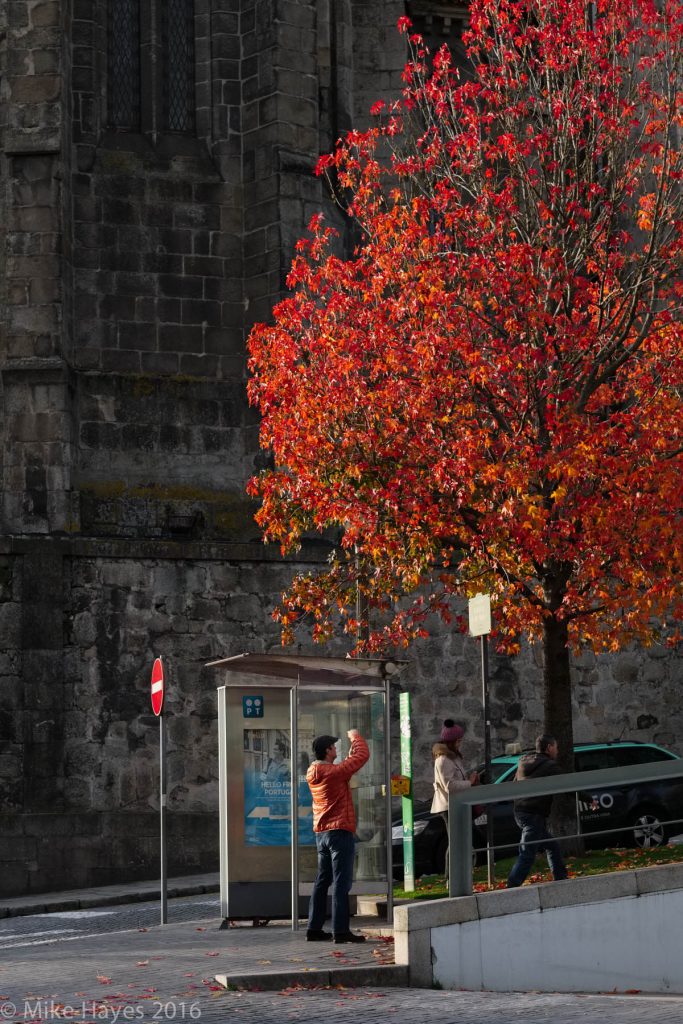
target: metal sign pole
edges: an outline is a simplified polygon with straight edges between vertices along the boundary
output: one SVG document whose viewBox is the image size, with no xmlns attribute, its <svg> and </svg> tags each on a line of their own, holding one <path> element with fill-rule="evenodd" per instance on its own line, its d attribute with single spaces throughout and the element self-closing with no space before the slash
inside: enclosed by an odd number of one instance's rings
<svg viewBox="0 0 683 1024">
<path fill-rule="evenodd" d="M 401 775 L 410 778 L 410 791 L 408 795 L 403 795 L 401 800 L 402 806 L 403 840 L 404 890 L 408 892 L 415 892 L 414 847 L 414 826 L 412 776 L 412 750 L 410 708 L 410 695 L 407 691 L 399 694 Z"/>
<path fill-rule="evenodd" d="M 491 730 L 489 692 L 489 673 L 488 642 L 487 635 L 483 634 L 480 638 L 481 646 L 482 694 L 484 725 L 484 754 L 486 777 L 488 782 L 494 781 L 490 778 L 491 770 Z M 491 888 L 495 880 L 495 867 L 494 863 L 492 806 L 488 806 L 487 811 L 486 838 L 487 852 L 487 874 L 488 884 Z"/>
<path fill-rule="evenodd" d="M 487 781 L 491 783 L 491 727 L 489 701 L 489 673 L 487 636 L 491 631 L 491 603 L 489 594 L 478 594 L 469 600 L 469 634 L 474 637 L 479 636 L 481 641 L 482 695 L 484 730 L 484 758 Z M 493 840 L 493 825 L 491 807 L 485 808 L 487 821 L 486 830 L 488 884 L 491 888 L 495 879 Z M 449 821 L 449 835 L 452 833 Z"/>
<path fill-rule="evenodd" d="M 159 713 L 160 740 L 159 744 L 160 754 L 160 888 L 161 910 L 160 922 L 162 926 L 167 923 L 167 878 L 166 855 L 166 782 L 165 759 L 165 730 L 163 713 Z"/>
<path fill-rule="evenodd" d="M 218 732 L 219 754 L 219 825 L 220 837 L 219 841 L 220 853 L 220 912 L 222 920 L 220 929 L 229 928 L 229 862 L 228 858 L 229 846 L 228 785 L 228 704 L 227 687 L 223 686 L 218 688 Z"/>
<path fill-rule="evenodd" d="M 298 706 L 298 683 L 290 689 L 290 808 L 291 830 L 291 909 L 292 921 L 291 928 L 295 933 L 299 928 L 299 876 L 298 853 Z"/>
<path fill-rule="evenodd" d="M 393 884 L 392 827 L 391 769 L 391 752 L 390 747 L 391 743 L 390 728 L 390 682 L 389 675 L 385 675 L 384 712 L 384 744 L 385 766 L 385 799 L 387 863 L 387 921 L 388 925 L 393 925 Z"/>
</svg>

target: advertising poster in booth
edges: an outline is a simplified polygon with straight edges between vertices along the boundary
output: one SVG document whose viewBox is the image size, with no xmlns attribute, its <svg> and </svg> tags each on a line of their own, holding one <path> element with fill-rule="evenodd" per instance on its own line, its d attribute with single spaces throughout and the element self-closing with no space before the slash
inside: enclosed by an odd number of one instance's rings
<svg viewBox="0 0 683 1024">
<path fill-rule="evenodd" d="M 250 846 L 282 846 L 291 844 L 290 811 L 291 789 L 291 752 L 289 729 L 253 729 L 244 729 L 244 769 L 245 845 Z M 311 794 L 305 778 L 309 759 L 302 753 L 297 775 L 299 816 L 298 825 L 300 845 L 313 845 Z"/>
</svg>

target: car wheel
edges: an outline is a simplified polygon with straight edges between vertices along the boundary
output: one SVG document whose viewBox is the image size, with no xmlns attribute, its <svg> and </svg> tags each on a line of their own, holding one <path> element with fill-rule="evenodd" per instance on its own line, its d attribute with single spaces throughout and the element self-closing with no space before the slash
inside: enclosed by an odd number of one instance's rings
<svg viewBox="0 0 683 1024">
<path fill-rule="evenodd" d="M 634 845 L 642 849 L 653 849 L 663 845 L 667 842 L 666 828 L 662 821 L 662 815 L 654 808 L 641 808 L 636 811 L 631 826 Z"/>
</svg>

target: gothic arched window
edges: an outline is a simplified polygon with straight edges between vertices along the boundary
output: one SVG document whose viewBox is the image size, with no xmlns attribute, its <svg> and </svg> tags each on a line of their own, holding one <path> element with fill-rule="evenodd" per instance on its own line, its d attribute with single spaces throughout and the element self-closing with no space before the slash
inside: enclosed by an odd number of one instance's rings
<svg viewBox="0 0 683 1024">
<path fill-rule="evenodd" d="M 154 5 L 141 4 L 140 0 L 108 0 L 107 75 L 107 103 L 108 123 L 113 129 L 159 133 L 193 133 L 195 129 L 195 0 L 164 0 Z"/>
<path fill-rule="evenodd" d="M 140 0 L 110 0 L 108 10 L 107 56 L 108 60 L 107 91 L 108 122 L 113 127 L 135 131 L 140 129 L 141 103 L 140 49 L 141 43 L 140 14 Z"/>
<path fill-rule="evenodd" d="M 163 89 L 163 122 L 165 130 L 175 132 L 189 132 L 194 130 L 195 124 L 194 75 L 195 58 L 194 35 L 194 0 L 166 0 L 162 6 L 162 66 L 164 70 L 162 81 Z"/>
</svg>

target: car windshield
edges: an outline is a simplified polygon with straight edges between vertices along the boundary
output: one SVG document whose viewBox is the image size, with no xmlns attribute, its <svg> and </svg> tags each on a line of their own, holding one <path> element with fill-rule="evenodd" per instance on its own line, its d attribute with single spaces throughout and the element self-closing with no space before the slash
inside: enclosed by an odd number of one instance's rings
<svg viewBox="0 0 683 1024">
<path fill-rule="evenodd" d="M 512 769 L 513 773 L 516 768 L 517 760 L 513 762 L 506 761 L 500 762 L 492 761 L 491 766 L 491 782 L 495 783 L 497 782 Z M 477 769 L 481 775 L 485 770 L 485 767 L 482 763 Z"/>
</svg>

